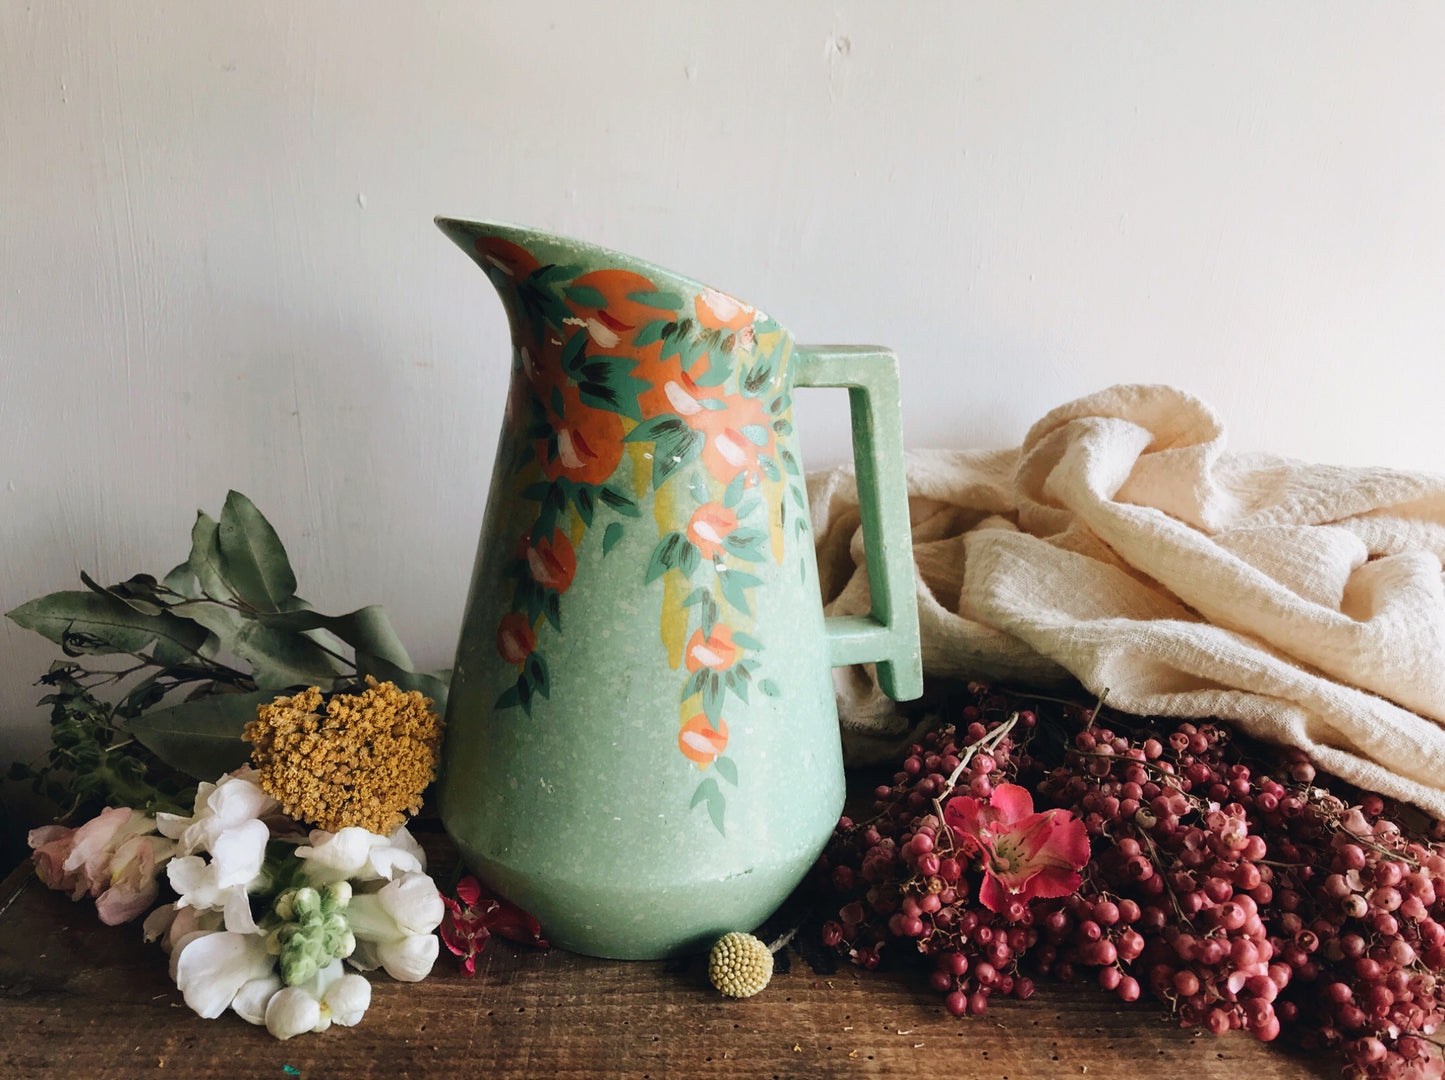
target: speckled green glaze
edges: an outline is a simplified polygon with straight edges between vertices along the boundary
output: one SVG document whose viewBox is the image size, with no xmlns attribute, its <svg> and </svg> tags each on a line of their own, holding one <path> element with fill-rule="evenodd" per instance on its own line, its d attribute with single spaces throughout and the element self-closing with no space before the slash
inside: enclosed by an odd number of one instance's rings
<svg viewBox="0 0 1445 1080">
<path fill-rule="evenodd" d="M 921 680 L 901 442 L 896 361 L 886 350 L 801 347 L 769 316 L 718 291 L 615 252 L 516 227 L 438 219 L 438 224 L 487 274 L 507 310 L 513 339 L 509 396 L 453 673 L 440 790 L 441 817 L 470 867 L 496 892 L 535 914 L 552 942 L 573 951 L 620 958 L 653 958 L 707 946 L 724 931 L 755 927 L 787 896 L 820 852 L 842 809 L 843 775 L 831 667 L 876 661 L 884 689 L 901 699 L 918 696 Z M 800 458 L 792 425 L 793 389 L 805 385 L 849 386 L 873 600 L 872 617 L 824 620 Z"/>
</svg>

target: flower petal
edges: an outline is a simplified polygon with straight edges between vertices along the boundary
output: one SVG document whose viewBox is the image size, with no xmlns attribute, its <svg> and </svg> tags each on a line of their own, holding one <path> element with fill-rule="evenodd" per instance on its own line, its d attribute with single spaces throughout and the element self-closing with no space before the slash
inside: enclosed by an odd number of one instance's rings
<svg viewBox="0 0 1445 1080">
<path fill-rule="evenodd" d="M 320 1003 L 303 989 L 294 986 L 282 989 L 270 999 L 265 1012 L 265 1023 L 268 1031 L 277 1039 L 285 1040 L 299 1034 L 316 1030 L 321 1021 Z"/>
<path fill-rule="evenodd" d="M 424 873 L 409 872 L 387 885 L 375 895 L 401 932 L 409 934 L 431 933 L 441 923 L 445 910 L 440 894 L 431 878 Z"/>
<path fill-rule="evenodd" d="M 282 987 L 282 981 L 277 974 L 274 973 L 246 982 L 238 991 L 231 1004 L 232 1010 L 249 1023 L 256 1025 L 264 1025 L 266 1009 L 271 999 Z"/>
<path fill-rule="evenodd" d="M 208 1019 L 216 1018 L 229 1007 L 242 986 L 271 972 L 276 961 L 266 951 L 265 937 L 261 935 L 245 935 L 226 932 L 203 932 L 189 938 L 177 953 L 175 980 L 187 1003 L 198 1015 Z"/>
<path fill-rule="evenodd" d="M 322 1004 L 330 1011 L 332 1021 L 341 1026 L 352 1026 L 359 1023 L 370 1003 L 372 991 L 370 982 L 362 976 L 354 974 L 345 974 L 327 989 Z"/>
<path fill-rule="evenodd" d="M 990 797 L 989 805 L 995 812 L 997 820 L 1005 825 L 1013 825 L 1034 813 L 1032 796 L 1027 789 L 1019 785 L 1005 783 L 995 786 Z"/>
<path fill-rule="evenodd" d="M 377 943 L 377 956 L 387 973 L 399 981 L 416 982 L 423 980 L 431 971 L 439 954 L 439 941 L 435 934 L 425 933 Z"/>
<path fill-rule="evenodd" d="M 225 830 L 217 835 L 211 848 L 212 862 L 217 887 L 222 889 L 236 885 L 246 885 L 259 875 L 264 859 L 266 845 L 269 839 L 269 830 L 263 822 L 253 818 Z"/>
</svg>

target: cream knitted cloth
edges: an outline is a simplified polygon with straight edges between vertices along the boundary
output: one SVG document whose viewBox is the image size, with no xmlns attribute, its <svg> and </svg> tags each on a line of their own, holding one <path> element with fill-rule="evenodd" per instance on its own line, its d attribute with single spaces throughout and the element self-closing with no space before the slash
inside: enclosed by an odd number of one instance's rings
<svg viewBox="0 0 1445 1080">
<path fill-rule="evenodd" d="M 1037 423 L 1015 451 L 924 451 L 909 455 L 908 475 L 925 673 L 1038 686 L 1072 675 L 1119 710 L 1137 714 L 1225 718 L 1267 740 L 1303 747 L 1330 773 L 1445 816 L 1445 620 L 1445 477 L 1375 468 L 1349 469 L 1224 450 L 1222 424 L 1206 404 L 1165 386 L 1118 386 L 1057 408 Z M 847 467 L 809 477 L 823 594 L 828 614 L 864 613 L 869 607 L 854 476 Z M 906 725 L 872 681 L 871 671 L 860 668 L 838 672 L 839 706 L 853 759 L 906 736 Z"/>
</svg>

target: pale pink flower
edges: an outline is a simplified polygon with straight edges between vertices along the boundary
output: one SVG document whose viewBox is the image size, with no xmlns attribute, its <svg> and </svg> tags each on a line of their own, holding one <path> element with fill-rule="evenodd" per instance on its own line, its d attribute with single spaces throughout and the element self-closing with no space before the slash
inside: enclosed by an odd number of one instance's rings
<svg viewBox="0 0 1445 1080">
<path fill-rule="evenodd" d="M 1079 870 L 1088 862 L 1090 851 L 1087 833 L 1082 820 L 1061 809 L 1034 813 L 1032 797 L 1026 788 L 1011 784 L 999 784 L 987 801 L 959 795 L 944 806 L 944 819 L 966 852 L 981 854 L 985 876 L 978 898 L 990 911 L 1017 916 L 1034 897 L 1050 898 L 1070 895 L 1081 885 Z"/>
<path fill-rule="evenodd" d="M 175 849 L 175 843 L 155 835 L 156 820 L 128 808 L 111 807 L 75 830 L 53 825 L 32 831 L 30 838 L 38 875 L 49 887 L 69 891 L 76 901 L 87 894 L 96 900 L 98 916 L 110 926 L 136 918 L 153 904 L 159 894 L 158 874 Z"/>
</svg>

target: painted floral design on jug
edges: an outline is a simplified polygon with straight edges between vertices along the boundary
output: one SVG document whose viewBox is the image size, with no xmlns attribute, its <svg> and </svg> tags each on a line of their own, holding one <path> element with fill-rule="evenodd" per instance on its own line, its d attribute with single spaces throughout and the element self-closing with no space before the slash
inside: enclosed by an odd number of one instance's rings
<svg viewBox="0 0 1445 1080">
<path fill-rule="evenodd" d="M 690 807 L 705 806 L 717 831 L 724 832 L 726 797 L 718 779 L 736 788 L 740 775 L 729 749 L 729 717 L 748 707 L 750 693 L 778 696 L 779 688 L 766 674 L 765 644 L 752 634 L 759 563 L 782 564 L 789 536 L 808 533 L 800 464 L 776 439 L 791 434 L 791 397 L 783 376 L 792 340 L 767 316 L 712 288 L 687 297 L 660 290 L 645 276 L 616 268 L 583 273 L 564 265 L 542 264 L 526 248 L 497 237 L 477 239 L 477 251 L 499 286 L 515 291 L 521 311 L 515 360 L 525 378 L 515 380 L 506 415 L 523 448 L 514 469 L 522 499 L 537 506 L 511 567 L 512 599 L 496 630 L 497 652 L 518 674 L 495 705 L 530 712 L 537 697 L 551 696 L 545 648 L 566 629 L 564 596 L 579 571 L 577 551 L 590 529 L 601 525 L 604 558 L 640 520 L 644 501 L 651 494 L 658 539 L 638 586 L 662 589 L 661 641 L 680 680 L 676 743 L 682 762 L 703 772 Z"/>
</svg>

